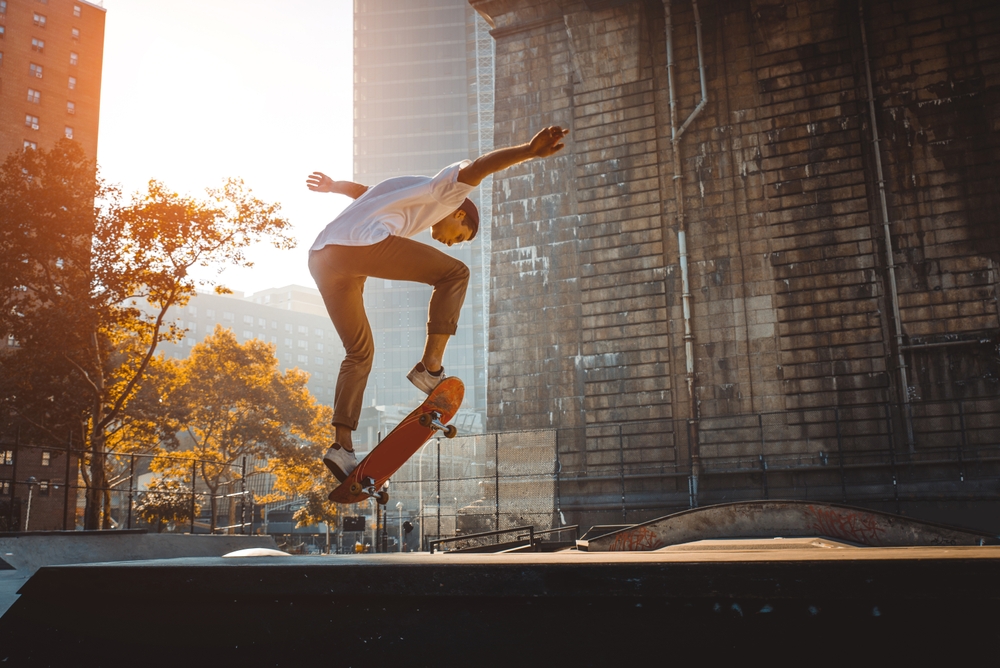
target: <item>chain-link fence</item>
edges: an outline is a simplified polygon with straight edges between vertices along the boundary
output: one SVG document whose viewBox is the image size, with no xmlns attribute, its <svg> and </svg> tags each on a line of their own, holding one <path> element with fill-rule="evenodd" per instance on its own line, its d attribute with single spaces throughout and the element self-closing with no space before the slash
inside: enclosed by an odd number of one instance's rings
<svg viewBox="0 0 1000 668">
<path fill-rule="evenodd" d="M 943 402 L 867 405 L 701 418 L 697 424 L 672 419 L 431 439 L 392 478 L 389 503 L 380 521 L 397 548 L 426 549 L 430 540 L 531 526 L 538 533 L 570 524 L 628 524 L 697 506 L 755 499 L 803 499 L 866 505 L 900 513 L 909 502 L 1000 501 L 1000 397 Z M 214 532 L 254 532 L 263 525 L 257 500 L 269 492 L 273 481 L 260 462 L 242 459 L 225 465 L 170 454 L 153 467 L 153 454 L 110 455 L 102 512 L 112 528 Z M 0 438 L 0 530 L 70 529 L 81 525 L 83 485 L 79 478 L 74 444 L 30 442 L 15 436 Z M 512 540 L 513 536 L 498 535 L 449 545 L 451 549 Z M 343 515 L 376 515 L 371 508 L 341 507 Z M 405 523 L 414 531 L 404 536 Z M 281 507 L 294 508 L 295 499 Z"/>
</svg>

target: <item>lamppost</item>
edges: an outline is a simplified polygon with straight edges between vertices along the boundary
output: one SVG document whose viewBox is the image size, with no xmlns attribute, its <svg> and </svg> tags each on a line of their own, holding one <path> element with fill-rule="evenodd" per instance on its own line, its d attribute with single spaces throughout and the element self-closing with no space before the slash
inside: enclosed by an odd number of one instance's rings
<svg viewBox="0 0 1000 668">
<path fill-rule="evenodd" d="M 26 532 L 29 530 L 30 520 L 30 516 L 34 486 L 37 482 L 35 476 L 28 477 L 27 483 L 29 487 L 29 492 L 24 531 Z"/>
<path fill-rule="evenodd" d="M 403 550 L 403 525 L 402 516 L 403 506 L 402 502 L 396 502 L 396 508 L 398 512 L 399 530 L 399 551 L 402 552 Z"/>
</svg>

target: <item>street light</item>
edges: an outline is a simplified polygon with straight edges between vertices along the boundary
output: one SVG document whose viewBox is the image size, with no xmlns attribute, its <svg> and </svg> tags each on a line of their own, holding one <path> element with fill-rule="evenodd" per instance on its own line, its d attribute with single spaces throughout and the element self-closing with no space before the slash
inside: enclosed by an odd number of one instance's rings
<svg viewBox="0 0 1000 668">
<path fill-rule="evenodd" d="M 37 482 L 35 476 L 30 476 L 27 481 L 29 488 L 29 494 L 26 515 L 24 531 L 26 532 L 29 530 L 30 520 L 30 515 L 32 502 L 33 490 L 34 486 Z"/>
<path fill-rule="evenodd" d="M 399 551 L 402 552 L 403 550 L 403 529 L 402 514 L 403 506 L 402 502 L 397 502 L 396 506 L 399 516 Z"/>
</svg>

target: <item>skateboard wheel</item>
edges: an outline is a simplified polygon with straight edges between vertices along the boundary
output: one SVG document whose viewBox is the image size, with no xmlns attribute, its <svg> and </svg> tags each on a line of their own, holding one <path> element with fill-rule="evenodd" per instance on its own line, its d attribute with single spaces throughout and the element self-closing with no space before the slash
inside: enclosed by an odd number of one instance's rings
<svg viewBox="0 0 1000 668">
<path fill-rule="evenodd" d="M 429 427 L 431 423 L 431 418 L 430 414 L 424 414 L 419 415 L 418 422 L 422 427 Z"/>
<path fill-rule="evenodd" d="M 385 491 L 380 491 L 376 496 L 377 502 L 381 505 L 386 505 L 389 499 L 389 494 Z"/>
<path fill-rule="evenodd" d="M 349 490 L 352 494 L 359 494 L 362 490 L 362 485 L 356 481 L 351 483 Z"/>
<path fill-rule="evenodd" d="M 445 436 L 450 439 L 455 437 L 458 432 L 457 428 L 453 425 L 447 425 L 444 431 Z"/>
</svg>

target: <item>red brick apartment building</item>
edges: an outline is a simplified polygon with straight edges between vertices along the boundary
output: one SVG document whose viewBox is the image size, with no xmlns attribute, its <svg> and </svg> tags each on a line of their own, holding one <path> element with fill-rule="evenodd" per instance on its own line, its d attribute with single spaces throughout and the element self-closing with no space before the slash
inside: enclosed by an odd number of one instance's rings
<svg viewBox="0 0 1000 668">
<path fill-rule="evenodd" d="M 49 148 L 64 136 L 79 141 L 90 158 L 97 156 L 100 99 L 105 22 L 105 8 L 83 0 L 0 0 L 0 160 L 25 147 Z M 67 444 L 42 443 L 26 434 L 11 433 L 0 436 L 0 530 L 24 530 L 47 530 L 73 528 L 75 508 L 76 457 L 66 460 Z"/>
<path fill-rule="evenodd" d="M 47 148 L 66 135 L 80 142 L 89 156 L 96 158 L 97 150 L 105 20 L 105 8 L 83 0 L 0 0 L 0 158 L 26 146 Z"/>
</svg>

